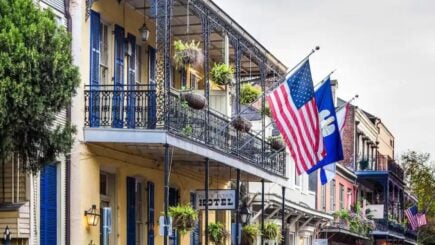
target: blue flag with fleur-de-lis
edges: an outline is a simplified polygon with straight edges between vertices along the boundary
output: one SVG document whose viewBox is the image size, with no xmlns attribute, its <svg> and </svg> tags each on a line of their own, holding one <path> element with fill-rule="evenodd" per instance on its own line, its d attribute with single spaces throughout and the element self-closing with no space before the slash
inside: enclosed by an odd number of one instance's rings
<svg viewBox="0 0 435 245">
<path fill-rule="evenodd" d="M 343 152 L 340 131 L 337 120 L 331 87 L 331 82 L 329 76 L 315 92 L 316 103 L 319 113 L 320 124 L 324 141 L 324 145 L 326 150 L 326 156 L 309 170 L 306 172 L 309 174 L 320 168 L 320 178 L 323 185 L 332 179 L 335 175 L 335 163 L 343 159 Z"/>
</svg>

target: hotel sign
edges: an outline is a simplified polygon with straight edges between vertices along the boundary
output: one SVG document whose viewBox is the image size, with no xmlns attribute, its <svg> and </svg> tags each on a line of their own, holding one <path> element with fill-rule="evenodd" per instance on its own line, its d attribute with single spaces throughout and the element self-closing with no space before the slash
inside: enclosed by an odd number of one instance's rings
<svg viewBox="0 0 435 245">
<path fill-rule="evenodd" d="M 234 210 L 236 207 L 235 203 L 236 191 L 232 189 L 214 189 L 208 191 L 208 201 L 205 197 L 205 190 L 200 190 L 196 191 L 196 209 L 200 210 L 204 210 L 208 202 L 208 210 Z"/>
</svg>

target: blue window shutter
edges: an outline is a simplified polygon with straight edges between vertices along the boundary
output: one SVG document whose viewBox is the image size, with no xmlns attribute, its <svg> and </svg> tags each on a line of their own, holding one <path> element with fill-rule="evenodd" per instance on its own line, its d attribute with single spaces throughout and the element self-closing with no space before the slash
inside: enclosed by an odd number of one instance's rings
<svg viewBox="0 0 435 245">
<path fill-rule="evenodd" d="M 156 98 L 157 100 L 156 93 L 156 51 L 153 47 L 149 46 L 148 50 L 149 58 L 149 73 L 148 71 L 149 77 L 149 82 L 150 88 L 149 86 L 150 91 L 148 99 L 148 128 L 153 130 L 156 126 Z"/>
<path fill-rule="evenodd" d="M 136 106 L 135 108 L 136 96 L 135 92 L 136 88 L 135 84 L 136 74 L 136 37 L 128 32 L 127 39 L 127 41 L 131 48 L 131 51 L 128 62 L 128 79 L 127 84 L 128 82 L 127 101 L 127 127 L 130 128 L 135 128 L 135 112 Z"/>
<path fill-rule="evenodd" d="M 175 188 L 169 188 L 169 206 L 175 206 L 179 204 L 179 191 Z M 169 237 L 169 245 L 178 245 L 178 233 L 174 229 L 172 233 L 174 235 L 170 236 Z"/>
<path fill-rule="evenodd" d="M 114 33 L 115 37 L 114 58 L 114 65 L 115 69 L 114 78 L 114 88 L 112 106 L 112 114 L 113 120 L 112 125 L 116 128 L 122 128 L 124 125 L 123 121 L 124 107 L 123 99 L 124 97 L 124 93 L 123 89 L 124 83 L 124 45 L 125 47 L 124 29 L 116 24 Z"/>
<path fill-rule="evenodd" d="M 196 245 L 200 244 L 199 223 L 200 222 L 196 221 L 194 228 L 191 233 L 190 238 L 190 245 Z M 191 194 L 190 192 L 190 198 L 191 206 L 194 208 L 196 208 L 196 193 L 192 192 Z"/>
<path fill-rule="evenodd" d="M 148 217 L 148 245 L 154 245 L 154 240 L 155 234 L 154 229 L 155 209 L 154 196 L 155 190 L 154 183 L 151 182 L 147 182 L 147 187 L 148 193 L 147 197 Z"/>
<path fill-rule="evenodd" d="M 57 170 L 56 165 L 49 164 L 45 166 L 41 169 L 40 178 L 40 245 L 49 245 L 57 243 Z"/>
<path fill-rule="evenodd" d="M 100 59 L 100 14 L 94 11 L 91 11 L 90 20 L 90 26 L 91 30 L 90 35 L 90 89 L 91 91 L 89 97 L 89 109 L 90 127 L 98 127 L 100 122 L 99 104 L 100 96 L 99 91 L 98 93 L 100 83 L 99 79 L 100 71 Z"/>
<path fill-rule="evenodd" d="M 136 186 L 136 182 L 135 178 L 129 177 L 127 177 L 127 245 L 135 245 L 136 243 L 136 215 L 135 210 L 136 198 L 136 194 L 135 190 Z"/>
</svg>

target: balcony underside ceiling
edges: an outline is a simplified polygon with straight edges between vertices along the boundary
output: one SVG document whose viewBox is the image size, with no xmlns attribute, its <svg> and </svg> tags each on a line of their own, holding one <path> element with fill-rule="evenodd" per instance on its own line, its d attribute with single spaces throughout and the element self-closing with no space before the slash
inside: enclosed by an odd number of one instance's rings
<svg viewBox="0 0 435 245">
<path fill-rule="evenodd" d="M 287 179 L 240 160 L 213 150 L 203 145 L 198 144 L 173 136 L 162 130 L 137 130 L 93 128 L 85 128 L 84 131 L 86 144 L 97 145 L 105 148 L 153 160 L 158 164 L 163 164 L 164 160 L 164 144 L 170 145 L 170 155 L 172 160 L 173 166 L 195 171 L 198 173 L 205 173 L 204 163 L 206 158 L 210 158 L 210 175 L 222 178 L 235 179 L 235 169 L 239 169 L 243 172 L 243 177 L 242 181 L 259 181 L 263 179 L 266 181 L 274 182 L 282 186 L 287 184 Z"/>
<path fill-rule="evenodd" d="M 332 215 L 327 214 L 305 206 L 305 205 L 296 203 L 287 198 L 286 197 L 285 204 L 285 219 L 288 224 L 293 224 L 298 223 L 307 227 L 315 227 L 320 223 L 329 221 L 333 219 Z M 275 219 L 281 222 L 281 210 L 282 200 L 281 196 L 274 194 L 269 194 L 265 193 L 265 217 L 268 217 L 268 219 Z M 261 196 L 257 194 L 252 202 L 252 208 L 255 214 L 261 212 Z M 279 210 L 277 213 L 277 208 Z"/>
<path fill-rule="evenodd" d="M 204 32 L 200 17 L 196 15 L 195 11 L 200 11 L 193 3 L 187 4 L 188 0 L 173 0 L 171 24 L 171 36 L 173 40 L 180 40 L 188 42 L 194 40 L 202 44 Z M 225 45 L 224 28 L 213 22 L 210 32 L 209 55 L 211 64 L 218 62 L 224 62 L 224 58 L 223 56 Z M 256 77 L 260 75 L 260 67 L 257 63 L 256 59 L 246 52 L 242 54 L 241 61 L 241 77 Z M 126 0 L 127 4 L 133 8 L 139 13 L 143 15 L 145 13 L 148 19 L 149 19 L 155 23 L 155 18 L 152 13 L 153 10 L 150 1 L 136 0 Z M 279 68 L 275 71 L 277 75 L 285 72 L 286 68 L 283 64 L 271 55 L 267 54 L 268 57 L 272 57 L 271 61 Z M 229 48 L 229 61 L 233 66 L 235 63 L 235 49 L 230 43 Z M 236 27 L 236 29 L 241 29 L 232 19 L 230 24 Z M 252 44 L 255 46 L 261 45 L 257 43 Z M 265 50 L 263 52 L 269 52 Z"/>
</svg>

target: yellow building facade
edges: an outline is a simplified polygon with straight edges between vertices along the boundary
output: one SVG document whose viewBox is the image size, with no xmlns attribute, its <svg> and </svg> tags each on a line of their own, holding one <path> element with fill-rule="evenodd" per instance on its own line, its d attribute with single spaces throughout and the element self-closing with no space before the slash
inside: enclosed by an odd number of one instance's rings
<svg viewBox="0 0 435 245">
<path fill-rule="evenodd" d="M 164 244 L 164 237 L 161 233 L 160 217 L 164 215 L 165 207 L 180 204 L 190 204 L 195 206 L 197 192 L 205 189 L 228 190 L 240 171 L 243 180 L 263 180 L 285 185 L 287 178 L 284 165 L 285 153 L 268 152 L 270 160 L 262 156 L 261 146 L 269 147 L 263 138 L 253 133 L 237 133 L 229 124 L 227 116 L 231 116 L 231 94 L 237 87 L 213 85 L 207 75 L 213 62 L 226 62 L 236 67 L 235 85 L 243 79 L 259 79 L 265 81 L 270 72 L 259 78 L 262 65 L 274 66 L 275 77 L 287 69 L 254 40 L 241 33 L 241 28 L 234 23 L 229 24 L 227 15 L 216 10 L 217 6 L 207 1 L 193 1 L 191 6 L 185 1 L 168 1 L 169 5 L 163 1 L 113 0 L 85 1 L 71 0 L 72 50 L 75 62 L 79 66 L 82 80 L 71 109 L 71 121 L 79 128 L 71 155 L 69 219 L 67 230 L 71 244 Z M 182 236 L 174 231 L 168 237 L 168 244 L 197 244 L 206 241 L 206 218 L 209 224 L 220 221 L 229 233 L 235 220 L 234 210 L 199 210 L 199 221 L 192 233 Z M 193 38 L 200 42 L 204 54 L 210 53 L 203 66 L 186 69 L 184 74 L 176 68 L 172 61 L 174 40 L 188 40 L 182 32 L 190 24 Z M 221 26 L 222 30 L 210 32 L 209 48 L 206 48 L 202 33 L 194 30 L 202 25 L 201 18 L 192 14 L 199 12 L 200 6 L 205 6 L 232 27 L 227 34 L 222 34 L 229 26 Z M 206 95 L 209 109 L 199 111 L 183 108 L 177 96 L 182 88 Z M 234 33 L 246 38 L 246 49 L 237 57 L 235 43 L 227 40 Z M 97 226 L 89 225 L 84 211 L 91 212 L 94 205 L 101 219 Z M 142 40 L 140 28 L 144 23 L 149 31 L 148 40 Z M 163 50 L 158 40 L 164 33 L 170 38 L 164 41 L 168 48 Z M 166 16 L 171 23 L 163 32 L 159 27 Z M 253 138 L 252 145 L 244 146 L 246 153 L 242 151 L 242 140 Z M 159 14 L 163 6 L 173 9 L 171 15 Z M 249 47 L 260 52 L 256 57 Z M 161 68 L 164 63 L 169 61 L 169 67 Z M 159 117 L 160 113 L 166 113 L 163 119 Z M 228 136 L 222 139 L 217 137 L 224 134 Z M 224 244 L 231 244 L 229 237 Z M 188 127 L 193 128 L 186 133 Z"/>
</svg>

